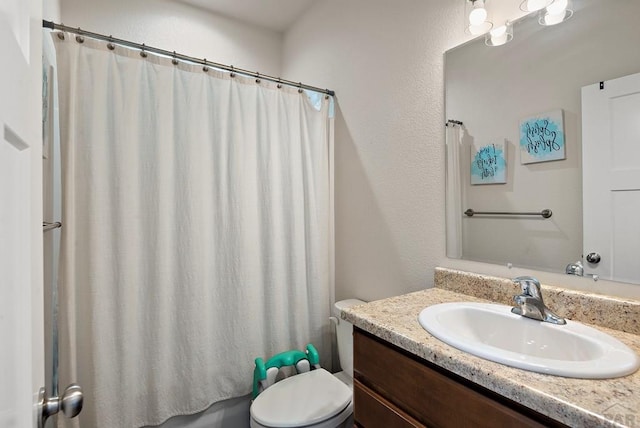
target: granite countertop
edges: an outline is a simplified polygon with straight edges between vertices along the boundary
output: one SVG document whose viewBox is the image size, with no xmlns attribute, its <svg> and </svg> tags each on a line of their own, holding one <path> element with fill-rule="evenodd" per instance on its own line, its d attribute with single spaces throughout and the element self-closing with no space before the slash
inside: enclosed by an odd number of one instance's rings
<svg viewBox="0 0 640 428">
<path fill-rule="evenodd" d="M 461 301 L 480 302 L 491 301 L 441 288 L 433 288 L 417 292 L 376 301 L 344 310 L 342 317 L 356 326 L 421 358 L 562 423 L 573 427 L 640 426 L 640 371 L 622 378 L 599 380 L 574 379 L 536 373 L 514 368 L 483 359 L 456 349 L 437 339 L 424 330 L 417 321 L 421 310 L 428 306 L 440 303 Z M 616 338 L 640 354 L 640 335 L 593 325 L 592 326 Z"/>
</svg>

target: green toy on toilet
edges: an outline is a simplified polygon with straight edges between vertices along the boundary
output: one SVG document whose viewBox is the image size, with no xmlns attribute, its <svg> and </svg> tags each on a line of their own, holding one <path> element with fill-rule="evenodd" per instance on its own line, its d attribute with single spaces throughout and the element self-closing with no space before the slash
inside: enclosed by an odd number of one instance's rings
<svg viewBox="0 0 640 428">
<path fill-rule="evenodd" d="M 275 382 L 275 376 L 280 368 L 293 365 L 298 373 L 307 372 L 313 367 L 313 369 L 320 368 L 318 352 L 312 344 L 308 344 L 305 352 L 298 350 L 293 350 L 280 353 L 273 356 L 265 363 L 263 359 L 259 357 L 255 359 L 255 364 L 253 384 L 253 394 L 252 398 L 255 399 L 262 391 Z"/>
</svg>

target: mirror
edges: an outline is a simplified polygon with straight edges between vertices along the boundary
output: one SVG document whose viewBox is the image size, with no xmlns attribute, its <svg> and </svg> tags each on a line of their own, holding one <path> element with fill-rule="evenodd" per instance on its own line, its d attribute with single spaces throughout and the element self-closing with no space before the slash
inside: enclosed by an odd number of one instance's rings
<svg viewBox="0 0 640 428">
<path fill-rule="evenodd" d="M 573 18 L 558 25 L 546 27 L 538 24 L 538 15 L 532 13 L 515 22 L 513 40 L 503 46 L 488 47 L 483 36 L 445 52 L 445 120 L 461 121 L 463 126 L 447 126 L 447 253 L 449 257 L 563 273 L 568 264 L 579 261 L 584 264 L 584 273 L 588 275 L 590 266 L 583 257 L 582 128 L 581 87 L 640 72 L 640 27 L 636 24 L 640 11 L 640 2 L 633 0 L 573 0 Z M 527 163 L 520 146 L 520 128 L 536 117 L 552 117 L 564 135 L 564 153 L 559 154 L 560 159 Z M 487 147 L 501 155 L 506 165 L 504 177 L 488 177 L 492 184 L 471 184 L 471 175 L 493 175 L 492 163 L 501 156 L 485 156 Z M 469 209 L 479 212 L 527 213 L 550 209 L 553 216 L 507 214 L 466 216 L 462 213 Z M 536 132 L 551 132 L 542 125 Z M 472 159 L 480 171 L 472 172 Z M 640 277 L 623 280 L 640 283 Z M 599 171 L 584 172 L 599 175 Z"/>
</svg>

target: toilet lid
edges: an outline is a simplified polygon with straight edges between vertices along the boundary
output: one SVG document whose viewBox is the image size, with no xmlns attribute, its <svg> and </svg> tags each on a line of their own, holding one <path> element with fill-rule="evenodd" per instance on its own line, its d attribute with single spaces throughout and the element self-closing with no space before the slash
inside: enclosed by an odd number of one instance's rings
<svg viewBox="0 0 640 428">
<path fill-rule="evenodd" d="M 321 368 L 286 378 L 263 391 L 254 401 L 251 407 L 251 415 L 254 420 L 262 425 L 274 427 L 298 427 L 321 422 L 338 414 L 348 406 L 352 398 L 352 390 L 327 371 Z"/>
</svg>

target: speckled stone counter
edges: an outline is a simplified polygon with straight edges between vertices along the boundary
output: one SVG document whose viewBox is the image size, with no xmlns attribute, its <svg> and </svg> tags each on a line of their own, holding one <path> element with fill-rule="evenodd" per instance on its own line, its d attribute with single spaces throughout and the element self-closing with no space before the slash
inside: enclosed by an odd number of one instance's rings
<svg viewBox="0 0 640 428">
<path fill-rule="evenodd" d="M 640 301 L 572 290 L 543 284 L 543 297 L 546 305 L 561 316 L 576 321 L 600 326 L 640 335 Z M 434 282 L 436 287 L 489 300 L 501 304 L 511 305 L 513 296 L 521 292 L 520 288 L 510 279 L 489 276 L 443 268 L 435 268 Z"/>
<path fill-rule="evenodd" d="M 640 426 L 640 371 L 622 378 L 601 380 L 573 379 L 535 373 L 510 367 L 480 358 L 454 348 L 437 339 L 424 330 L 418 322 L 418 315 L 425 307 L 440 303 L 462 301 L 481 302 L 500 301 L 500 299 L 490 300 L 437 287 L 426 290 L 381 300 L 347 309 L 343 312 L 342 317 L 362 329 L 411 353 L 549 417 L 573 427 Z M 599 326 L 593 326 L 618 339 L 640 354 L 640 335 L 634 334 Z M 437 285 L 447 287 L 443 282 L 436 281 Z M 549 299 L 549 307 L 556 309 Z M 627 302 L 634 308 L 634 301 Z M 542 293 L 546 297 L 547 292 L 545 288 Z M 558 310 L 559 315 L 566 315 Z"/>
</svg>

